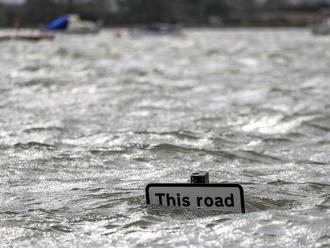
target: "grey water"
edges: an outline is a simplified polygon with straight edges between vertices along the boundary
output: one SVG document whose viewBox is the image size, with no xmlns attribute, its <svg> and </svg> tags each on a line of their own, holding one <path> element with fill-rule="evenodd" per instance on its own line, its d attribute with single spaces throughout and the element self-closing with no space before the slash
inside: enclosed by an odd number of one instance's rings
<svg viewBox="0 0 330 248">
<path fill-rule="evenodd" d="M 106 30 L 97 35 L 58 35 L 54 41 L 29 42 L 25 41 L 0 42 L 0 246 L 5 248 L 18 247 L 252 247 L 330 247 L 330 37 L 313 37 L 307 29 L 190 29 L 181 37 L 159 36 L 131 37 L 125 33 L 121 39 L 115 37 L 112 30 Z M 154 208 L 146 207 L 144 188 L 148 182 L 187 182 L 191 173 L 200 170 L 210 171 L 210 182 L 242 184 L 245 194 L 246 214 L 225 214 Z"/>
</svg>

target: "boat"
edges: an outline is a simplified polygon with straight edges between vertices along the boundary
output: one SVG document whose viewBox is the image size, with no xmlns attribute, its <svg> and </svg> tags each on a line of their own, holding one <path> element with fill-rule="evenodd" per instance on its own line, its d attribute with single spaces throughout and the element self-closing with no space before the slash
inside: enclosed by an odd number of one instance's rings
<svg viewBox="0 0 330 248">
<path fill-rule="evenodd" d="M 96 23 L 91 21 L 81 20 L 80 16 L 76 14 L 69 14 L 71 15 L 66 15 L 59 18 L 50 23 L 48 26 L 46 26 L 45 30 L 49 32 L 61 32 L 69 34 L 81 34 L 98 33 L 100 30 L 100 23 Z"/>
<path fill-rule="evenodd" d="M 315 35 L 326 35 L 330 34 L 330 18 L 329 18 L 324 21 L 318 24 L 313 25 L 311 29 L 312 33 Z"/>
<path fill-rule="evenodd" d="M 130 35 L 134 36 L 153 35 L 159 36 L 160 35 L 182 35 L 182 30 L 178 25 L 174 24 L 160 23 L 155 23 L 157 24 L 152 24 L 147 26 L 143 28 L 138 29 L 134 29 L 129 31 Z"/>
</svg>

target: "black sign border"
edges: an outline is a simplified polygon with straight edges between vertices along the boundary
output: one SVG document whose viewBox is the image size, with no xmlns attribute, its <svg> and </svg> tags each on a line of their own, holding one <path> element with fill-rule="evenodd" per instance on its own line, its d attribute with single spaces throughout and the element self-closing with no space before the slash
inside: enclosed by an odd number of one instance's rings
<svg viewBox="0 0 330 248">
<path fill-rule="evenodd" d="M 147 204 L 149 205 L 150 203 L 149 188 L 152 187 L 190 187 L 194 188 L 199 187 L 207 187 L 211 188 L 216 187 L 234 187 L 238 188 L 240 192 L 241 202 L 241 207 L 242 213 L 245 213 L 245 209 L 244 192 L 243 187 L 239 184 L 224 184 L 216 183 L 202 184 L 182 183 L 151 183 L 146 186 L 145 191 Z"/>
</svg>

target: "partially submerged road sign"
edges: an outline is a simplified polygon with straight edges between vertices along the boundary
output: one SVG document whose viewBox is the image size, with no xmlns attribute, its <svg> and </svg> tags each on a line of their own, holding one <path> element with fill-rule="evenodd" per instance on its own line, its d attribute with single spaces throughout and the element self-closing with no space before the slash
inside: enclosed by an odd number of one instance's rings
<svg viewBox="0 0 330 248">
<path fill-rule="evenodd" d="M 242 185 L 236 184 L 192 184 L 188 183 L 178 184 L 161 184 L 155 183 L 146 185 L 146 196 L 147 204 L 172 207 L 177 207 L 195 209 L 215 210 L 227 213 L 245 213 L 244 196 Z"/>
</svg>

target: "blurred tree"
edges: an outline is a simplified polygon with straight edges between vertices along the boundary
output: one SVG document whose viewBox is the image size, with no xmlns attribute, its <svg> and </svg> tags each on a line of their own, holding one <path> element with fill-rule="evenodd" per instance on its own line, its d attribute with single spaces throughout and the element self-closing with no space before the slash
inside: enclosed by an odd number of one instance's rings
<svg viewBox="0 0 330 248">
<path fill-rule="evenodd" d="M 126 11 L 125 18 L 130 22 L 164 22 L 171 18 L 170 13 L 170 4 L 165 0 L 129 0 L 124 2 L 120 2 Z"/>
<path fill-rule="evenodd" d="M 256 10 L 257 8 L 256 4 L 254 0 L 226 0 L 226 4 L 228 5 L 230 10 L 228 22 L 233 22 L 239 24 L 247 24 Z"/>
<path fill-rule="evenodd" d="M 177 0 L 173 1 L 161 0 L 127 0 L 121 3 L 126 12 L 125 18 L 132 22 L 173 22 L 177 20 L 182 22 L 186 22 L 205 23 L 209 16 L 219 16 L 223 17 L 228 15 L 229 9 L 227 5 L 224 0 Z"/>
<path fill-rule="evenodd" d="M 38 25 L 47 23 L 52 20 L 65 13 L 63 10 L 63 7 L 56 2 L 52 0 L 26 0 L 23 6 L 22 15 L 22 21 L 23 21 L 25 25 Z"/>
<path fill-rule="evenodd" d="M 0 3 L 0 26 L 12 27 L 14 26 L 16 21 L 20 19 L 21 13 L 21 9 L 20 7 L 16 5 L 12 5 Z"/>
</svg>

